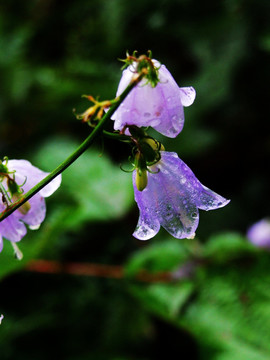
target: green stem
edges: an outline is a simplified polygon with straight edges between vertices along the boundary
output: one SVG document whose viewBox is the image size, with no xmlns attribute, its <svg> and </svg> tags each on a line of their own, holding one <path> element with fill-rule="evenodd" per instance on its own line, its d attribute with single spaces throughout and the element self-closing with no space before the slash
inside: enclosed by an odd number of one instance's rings
<svg viewBox="0 0 270 360">
<path fill-rule="evenodd" d="M 79 147 L 64 161 L 46 177 L 25 194 L 21 196 L 19 200 L 13 203 L 4 210 L 0 215 L 0 222 L 6 218 L 22 205 L 26 202 L 67 168 L 81 155 L 91 146 L 95 139 L 101 132 L 104 126 L 109 120 L 113 114 L 122 102 L 127 96 L 134 87 L 141 81 L 145 74 L 141 73 L 134 77 L 133 79 L 122 94 L 113 101 L 113 105 L 111 107 L 108 111 L 102 118 L 91 133 Z"/>
<path fill-rule="evenodd" d="M 131 137 L 126 135 L 117 133 L 113 133 L 103 130 L 103 135 L 109 138 L 121 141 L 130 142 L 131 142 Z"/>
<path fill-rule="evenodd" d="M 0 193 L 2 193 L 2 195 L 4 198 L 6 203 L 9 205 L 11 204 L 11 200 L 8 194 L 8 193 L 2 183 L 0 181 Z"/>
</svg>

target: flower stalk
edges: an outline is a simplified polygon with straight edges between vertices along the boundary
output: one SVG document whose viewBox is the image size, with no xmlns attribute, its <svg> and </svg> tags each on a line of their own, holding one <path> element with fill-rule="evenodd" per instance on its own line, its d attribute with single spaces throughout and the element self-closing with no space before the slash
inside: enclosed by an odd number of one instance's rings
<svg viewBox="0 0 270 360">
<path fill-rule="evenodd" d="M 129 84 L 123 92 L 113 100 L 113 103 L 109 110 L 102 117 L 88 137 L 84 141 L 73 153 L 56 168 L 46 177 L 42 180 L 30 190 L 26 193 L 21 195 L 19 199 L 11 204 L 8 204 L 7 208 L 0 214 L 0 222 L 5 219 L 25 203 L 60 174 L 66 169 L 78 158 L 92 145 L 95 139 L 102 131 L 104 126 L 110 119 L 119 106 L 128 95 L 131 91 L 146 75 L 144 71 L 139 73 L 135 73 Z"/>
</svg>

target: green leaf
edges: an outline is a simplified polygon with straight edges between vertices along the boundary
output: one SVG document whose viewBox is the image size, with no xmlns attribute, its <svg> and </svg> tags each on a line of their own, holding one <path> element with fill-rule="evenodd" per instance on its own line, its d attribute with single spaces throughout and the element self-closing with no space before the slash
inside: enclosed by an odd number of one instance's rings
<svg viewBox="0 0 270 360">
<path fill-rule="evenodd" d="M 181 309 L 186 303 L 193 292 L 195 286 L 189 281 L 182 281 L 184 282 L 172 283 L 170 284 L 162 283 L 143 285 L 132 286 L 131 291 L 143 304 L 147 309 L 156 314 L 166 319 L 176 319 Z"/>
<path fill-rule="evenodd" d="M 173 277 L 177 278 L 177 273 L 186 262 L 189 257 L 189 253 L 188 249 L 185 245 L 190 243 L 184 240 L 170 239 L 164 239 L 159 243 L 151 243 L 151 245 L 135 253 L 126 265 L 125 270 L 127 276 L 132 277 L 144 270 L 151 274 L 162 272 L 171 272 Z M 190 296 L 193 292 L 194 286 L 191 281 L 185 279 L 180 282 L 179 281 L 152 283 L 148 284 L 142 283 L 131 286 L 132 293 L 142 302 L 144 306 L 152 312 L 165 318 L 175 318 Z"/>
<path fill-rule="evenodd" d="M 217 263 L 218 262 L 225 262 L 250 253 L 251 254 L 258 251 L 253 245 L 249 243 L 245 237 L 238 233 L 224 233 L 222 234 L 214 235 L 207 241 L 204 247 L 203 254 L 206 257 Z"/>
<path fill-rule="evenodd" d="M 132 256 L 129 260 L 125 267 L 126 274 L 129 276 L 132 276 L 139 272 L 143 269 L 151 272 L 168 271 L 172 271 L 178 269 L 181 264 L 188 258 L 188 254 L 187 250 L 184 245 L 184 241 L 180 241 L 176 239 L 163 239 L 163 241 L 159 243 L 152 243 L 147 248 L 141 249 Z"/>
<path fill-rule="evenodd" d="M 117 218 L 123 215 L 134 203 L 131 175 L 125 173 L 120 170 L 119 166 L 113 164 L 105 154 L 100 155 L 96 150 L 90 149 L 73 163 L 62 175 L 62 184 L 59 193 L 60 201 L 64 200 L 67 205 L 72 208 L 67 217 L 65 222 L 69 224 L 69 227 L 77 227 L 86 221 L 109 220 Z M 35 161 L 36 165 L 47 171 L 51 170 L 59 164 L 77 148 L 77 144 L 70 140 L 61 138 L 55 139 L 43 145 L 35 157 Z"/>
<path fill-rule="evenodd" d="M 137 284 L 132 286 L 132 292 L 148 310 L 170 321 L 193 334 L 200 345 L 203 359 L 242 360 L 246 359 L 257 360 L 267 360 L 270 356 L 270 292 L 269 252 L 255 249 L 242 235 L 231 233 L 215 235 L 205 244 L 201 246 L 198 261 L 192 277 L 183 281 L 171 283 Z M 140 269 L 153 270 L 165 270 L 175 269 L 178 260 L 178 268 L 192 260 L 194 252 L 181 251 L 182 242 L 170 241 L 159 244 L 153 245 L 135 255 L 127 268 L 132 274 Z M 189 240 L 189 251 L 194 242 Z"/>
</svg>

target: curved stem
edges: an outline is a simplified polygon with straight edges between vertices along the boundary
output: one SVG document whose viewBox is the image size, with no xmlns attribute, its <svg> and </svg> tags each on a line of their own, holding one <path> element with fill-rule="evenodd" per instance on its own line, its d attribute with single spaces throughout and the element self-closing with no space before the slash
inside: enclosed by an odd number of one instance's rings
<svg viewBox="0 0 270 360">
<path fill-rule="evenodd" d="M 81 145 L 65 160 L 55 169 L 46 177 L 37 184 L 29 191 L 25 194 L 17 201 L 8 206 L 0 215 L 0 222 L 6 218 L 27 201 L 56 177 L 60 174 L 67 168 L 81 155 L 91 146 L 95 139 L 101 132 L 104 126 L 108 121 L 119 106 L 122 102 L 127 96 L 130 92 L 142 79 L 146 75 L 143 73 L 141 73 L 136 76 L 134 76 L 131 82 L 120 96 L 117 97 L 113 102 L 113 104 L 109 110 L 104 115 L 97 125 L 94 129 Z"/>
<path fill-rule="evenodd" d="M 117 133 L 113 133 L 103 130 L 103 135 L 109 138 L 110 138 L 121 141 L 127 142 L 131 142 L 131 138 L 130 136 L 124 135 Z"/>
</svg>

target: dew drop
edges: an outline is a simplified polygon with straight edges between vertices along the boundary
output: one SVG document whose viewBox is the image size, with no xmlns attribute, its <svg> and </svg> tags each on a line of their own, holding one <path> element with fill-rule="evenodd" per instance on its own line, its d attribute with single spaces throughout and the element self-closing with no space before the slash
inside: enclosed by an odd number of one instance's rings
<svg viewBox="0 0 270 360">
<path fill-rule="evenodd" d="M 146 112 L 142 115 L 145 117 L 150 117 L 152 115 L 148 112 Z"/>
<path fill-rule="evenodd" d="M 186 182 L 186 178 L 182 177 L 181 176 L 180 182 L 181 184 L 185 184 Z"/>
</svg>

